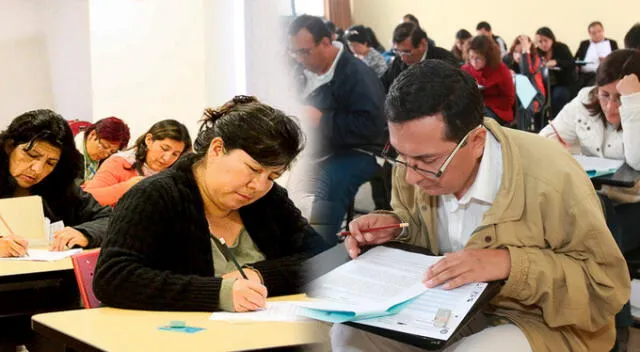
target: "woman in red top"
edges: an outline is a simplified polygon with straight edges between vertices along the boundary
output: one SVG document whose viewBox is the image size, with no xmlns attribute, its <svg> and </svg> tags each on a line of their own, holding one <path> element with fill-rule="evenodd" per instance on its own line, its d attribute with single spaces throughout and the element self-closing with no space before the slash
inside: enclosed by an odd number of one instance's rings
<svg viewBox="0 0 640 352">
<path fill-rule="evenodd" d="M 473 38 L 469 41 L 465 49 L 467 61 L 461 68 L 475 78 L 482 93 L 485 106 L 485 116 L 490 117 L 495 119 L 503 125 L 508 125 L 513 121 L 514 117 L 513 107 L 515 102 L 515 89 L 512 76 L 510 71 L 500 58 L 500 51 L 497 45 L 491 37 L 481 35 Z"/>
</svg>

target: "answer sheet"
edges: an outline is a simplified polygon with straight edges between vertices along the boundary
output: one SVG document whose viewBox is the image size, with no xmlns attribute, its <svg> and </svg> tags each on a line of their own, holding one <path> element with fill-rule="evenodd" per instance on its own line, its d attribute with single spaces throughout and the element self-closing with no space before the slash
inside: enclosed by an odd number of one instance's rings
<svg viewBox="0 0 640 352">
<path fill-rule="evenodd" d="M 359 257 L 335 269 L 314 281 L 310 286 L 309 296 L 319 299 L 308 303 L 303 303 L 303 307 L 326 310 L 343 311 L 352 311 L 357 314 L 384 311 L 393 306 L 406 301 L 417 296 L 426 290 L 422 280 L 427 269 L 442 257 L 428 256 L 387 247 L 379 246 L 368 251 Z"/>
<path fill-rule="evenodd" d="M 82 249 L 73 249 L 62 251 L 52 251 L 36 249 L 29 249 L 28 252 L 29 256 L 19 257 L 14 257 L 0 258 L 0 260 L 28 261 L 54 261 L 63 259 L 71 256 L 77 253 L 82 252 Z"/>
<path fill-rule="evenodd" d="M 267 306 L 266 309 L 252 312 L 215 312 L 210 316 L 209 320 L 232 321 L 296 321 L 307 320 L 307 318 L 297 315 L 298 308 L 297 301 L 278 301 L 276 302 L 267 302 Z"/>
<path fill-rule="evenodd" d="M 358 321 L 358 323 L 431 338 L 441 340 L 448 340 L 480 296 L 486 287 L 488 283 L 471 283 L 452 290 L 446 290 L 437 287 L 428 290 L 415 299 L 396 315 Z"/>
<path fill-rule="evenodd" d="M 592 171 L 595 172 L 610 171 L 614 171 L 621 167 L 624 163 L 624 160 L 606 159 L 608 158 L 593 157 L 581 155 L 572 155 L 583 167 L 586 172 Z"/>
</svg>

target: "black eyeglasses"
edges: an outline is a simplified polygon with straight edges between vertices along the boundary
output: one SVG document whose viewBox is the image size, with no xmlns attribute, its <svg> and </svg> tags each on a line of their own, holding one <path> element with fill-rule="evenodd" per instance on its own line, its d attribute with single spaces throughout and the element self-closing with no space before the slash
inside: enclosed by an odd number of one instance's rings
<svg viewBox="0 0 640 352">
<path fill-rule="evenodd" d="M 466 143 L 466 141 L 471 133 L 483 125 L 479 125 L 471 130 L 458 142 L 453 150 L 445 160 L 438 170 L 436 172 L 428 170 L 423 169 L 415 165 L 411 165 L 406 162 L 402 160 L 398 160 L 399 156 L 395 158 L 389 156 L 388 154 L 391 147 L 390 143 L 388 141 L 381 154 L 382 158 L 394 166 L 398 167 L 409 168 L 422 175 L 423 177 L 436 180 L 440 178 L 444 173 L 448 166 L 451 162 L 457 153 Z"/>
</svg>

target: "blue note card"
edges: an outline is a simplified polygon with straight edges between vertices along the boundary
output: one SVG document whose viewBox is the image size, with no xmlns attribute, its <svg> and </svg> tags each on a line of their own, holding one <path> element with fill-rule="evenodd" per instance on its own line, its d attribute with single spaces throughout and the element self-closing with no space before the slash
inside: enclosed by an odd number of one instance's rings
<svg viewBox="0 0 640 352">
<path fill-rule="evenodd" d="M 179 327 L 162 326 L 157 328 L 160 330 L 170 331 L 177 332 L 186 333 L 190 334 L 205 330 L 204 328 L 194 327 L 189 326 Z"/>
</svg>

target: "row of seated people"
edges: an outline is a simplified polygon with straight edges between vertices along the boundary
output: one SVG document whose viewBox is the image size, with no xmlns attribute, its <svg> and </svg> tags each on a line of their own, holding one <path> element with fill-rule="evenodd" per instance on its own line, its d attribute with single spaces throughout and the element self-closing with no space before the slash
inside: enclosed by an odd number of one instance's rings
<svg viewBox="0 0 640 352">
<path fill-rule="evenodd" d="M 123 194 L 114 207 L 102 205 L 79 185 L 78 175 L 83 174 L 82 154 L 76 147 L 70 126 L 62 116 L 50 110 L 33 110 L 16 117 L 0 135 L 0 142 L 4 147 L 0 152 L 0 198 L 8 198 L 35 195 L 41 196 L 46 217 L 52 221 L 63 221 L 66 227 L 55 234 L 50 250 L 70 248 L 102 248 L 94 279 L 95 294 L 104 304 L 118 307 L 148 309 L 213 311 L 217 310 L 246 311 L 264 307 L 266 295 L 280 295 L 301 292 L 301 261 L 326 249 L 327 245 L 302 216 L 283 188 L 274 182 L 290 165 L 303 148 L 304 135 L 297 123 L 283 112 L 258 101 L 254 97 L 238 96 L 220 108 L 206 110 L 203 125 L 195 141 L 193 151 L 185 127 L 175 121 L 161 121 L 141 137 L 133 148 L 111 155 L 84 185 L 89 187 L 109 161 L 119 174 L 146 176 Z M 83 148 L 85 155 L 100 158 L 119 148 L 127 136 L 123 130 L 121 140 L 102 140 L 110 135 L 99 127 L 87 129 Z M 25 239 L 16 234 L 0 237 L 0 256 L 24 256 L 30 246 Z M 239 271 L 225 259 L 219 245 L 223 238 L 251 280 L 242 280 Z M 102 124 L 115 123 L 113 118 Z"/>
</svg>

